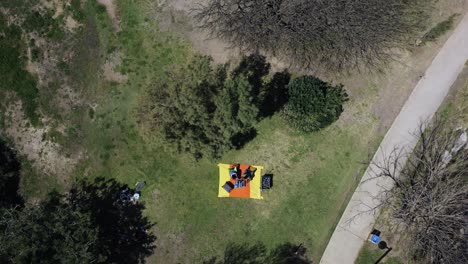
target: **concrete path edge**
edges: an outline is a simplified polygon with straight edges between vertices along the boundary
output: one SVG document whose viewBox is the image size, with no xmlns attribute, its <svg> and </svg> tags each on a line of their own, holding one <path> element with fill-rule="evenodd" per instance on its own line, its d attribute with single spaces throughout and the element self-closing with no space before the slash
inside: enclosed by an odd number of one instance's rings
<svg viewBox="0 0 468 264">
<path fill-rule="evenodd" d="M 417 84 L 382 141 L 372 160 L 371 164 L 379 164 L 393 149 L 397 148 L 409 151 L 413 149 L 418 140 L 414 135 L 421 123 L 432 118 L 448 93 L 451 87 L 466 64 L 468 57 L 468 14 L 465 15 L 432 62 L 425 74 Z M 364 213 L 379 203 L 374 198 L 385 188 L 391 187 L 391 182 L 383 179 L 367 181 L 375 173 L 379 173 L 378 169 L 370 165 L 364 174 L 359 185 L 355 191 L 331 237 L 322 257 L 320 263 L 325 264 L 353 264 L 372 229 L 379 211 L 372 213 Z"/>
</svg>

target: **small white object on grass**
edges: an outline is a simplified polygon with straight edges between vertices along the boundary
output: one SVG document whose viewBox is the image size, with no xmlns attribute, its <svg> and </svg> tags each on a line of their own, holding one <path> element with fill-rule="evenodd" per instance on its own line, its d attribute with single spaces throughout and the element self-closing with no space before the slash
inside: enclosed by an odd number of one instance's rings
<svg viewBox="0 0 468 264">
<path fill-rule="evenodd" d="M 131 197 L 130 201 L 134 203 L 137 202 L 140 196 L 138 193 L 136 193 Z"/>
</svg>

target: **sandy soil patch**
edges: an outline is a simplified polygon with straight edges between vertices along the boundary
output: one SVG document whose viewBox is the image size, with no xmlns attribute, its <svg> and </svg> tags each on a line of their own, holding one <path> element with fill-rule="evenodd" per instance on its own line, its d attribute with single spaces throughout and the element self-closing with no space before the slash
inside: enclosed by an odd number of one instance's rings
<svg viewBox="0 0 468 264">
<path fill-rule="evenodd" d="M 81 24 L 80 24 L 70 16 L 68 16 L 65 20 L 65 26 L 69 31 L 74 32 L 74 30 L 81 26 Z"/>
<path fill-rule="evenodd" d="M 5 132 L 8 137 L 12 139 L 17 150 L 20 154 L 26 156 L 29 160 L 33 161 L 34 166 L 41 171 L 47 174 L 59 176 L 58 179 L 65 183 L 66 181 L 66 176 L 70 175 L 74 168 L 81 158 L 81 154 L 78 154 L 68 157 L 61 152 L 61 147 L 56 143 L 44 139 L 44 135 L 51 129 L 47 126 L 41 127 L 34 127 L 30 126 L 23 112 L 21 102 L 9 104 L 7 112 L 9 117 L 6 121 L 6 128 Z"/>
<path fill-rule="evenodd" d="M 128 79 L 128 76 L 120 73 L 115 69 L 122 63 L 121 54 L 118 52 L 114 52 L 114 53 L 110 55 L 108 59 L 102 66 L 102 74 L 105 80 L 113 82 L 121 83 L 125 83 Z"/>
<path fill-rule="evenodd" d="M 155 13 L 154 17 L 158 20 L 161 30 L 169 30 L 180 33 L 185 37 L 190 40 L 195 50 L 203 54 L 211 56 L 215 63 L 222 64 L 239 57 L 239 49 L 232 49 L 229 44 L 219 39 L 212 37 L 206 32 L 197 27 L 196 22 L 192 19 L 190 14 L 195 6 L 200 3 L 206 2 L 208 0 L 200 0 L 196 1 L 190 0 L 161 0 L 156 2 Z"/>
<path fill-rule="evenodd" d="M 107 12 L 112 21 L 114 28 L 118 31 L 120 31 L 120 20 L 117 7 L 114 0 L 97 0 L 98 3 L 106 7 Z"/>
<path fill-rule="evenodd" d="M 41 0 L 40 3 L 40 5 L 47 8 L 55 11 L 54 15 L 53 16 L 54 20 L 56 18 L 64 13 L 64 2 L 60 0 Z"/>
</svg>

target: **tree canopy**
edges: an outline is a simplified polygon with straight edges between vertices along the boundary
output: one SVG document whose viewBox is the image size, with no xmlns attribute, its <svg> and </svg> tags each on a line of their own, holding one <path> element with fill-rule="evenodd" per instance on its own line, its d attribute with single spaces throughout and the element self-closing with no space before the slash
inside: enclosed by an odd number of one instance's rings
<svg viewBox="0 0 468 264">
<path fill-rule="evenodd" d="M 0 228 L 1 232 L 0 237 L 0 259 L 2 263 L 95 263 L 98 253 L 96 249 L 97 244 L 97 234 L 98 230 L 93 224 L 89 215 L 75 210 L 60 201 L 60 198 L 54 194 L 45 201 L 36 206 L 29 206 L 22 209 L 5 209 L 0 211 Z"/>
<path fill-rule="evenodd" d="M 329 125 L 339 118 L 343 110 L 343 103 L 348 100 L 347 94 L 342 85 L 333 86 L 313 76 L 304 76 L 293 80 L 288 86 L 289 96 L 289 100 L 282 113 L 285 120 L 293 126 L 303 131 L 308 132 L 316 131 Z"/>
<path fill-rule="evenodd" d="M 188 64 L 174 68 L 168 72 L 169 81 L 161 83 L 156 87 L 152 88 L 149 93 L 149 107 L 143 109 L 143 116 L 149 119 L 150 125 L 154 130 L 176 146 L 179 151 L 191 153 L 197 158 L 204 156 L 213 157 L 218 157 L 227 150 L 240 147 L 256 134 L 254 126 L 260 119 L 273 113 L 284 104 L 284 100 L 279 98 L 285 93 L 285 87 L 290 78 L 287 72 L 275 74 L 273 78 L 268 77 L 270 66 L 263 56 L 254 54 L 244 58 L 232 72 L 228 73 L 228 65 L 213 66 L 211 58 L 206 56 L 195 55 Z"/>
<path fill-rule="evenodd" d="M 50 193 L 46 199 L 36 204 L 29 204 L 22 208 L 17 207 L 0 209 L 0 262 L 5 263 L 144 263 L 145 258 L 153 253 L 156 237 L 148 230 L 153 226 L 142 213 L 144 206 L 139 203 L 135 204 L 122 202 L 119 195 L 126 186 L 115 181 L 98 178 L 94 182 L 82 181 L 74 185 L 72 189 L 66 194 Z"/>
<path fill-rule="evenodd" d="M 145 258 L 153 253 L 156 237 L 149 231 L 153 224 L 143 215 L 144 205 L 140 203 L 135 204 L 129 203 L 122 203 L 119 199 L 119 195 L 126 186 L 112 179 L 108 180 L 101 178 L 97 178 L 94 182 L 82 181 L 75 185 L 68 193 L 65 200 L 68 206 L 75 212 L 89 215 L 92 224 L 97 230 L 97 241 L 95 248 L 98 253 L 98 260 L 102 260 L 102 263 L 143 263 Z"/>
<path fill-rule="evenodd" d="M 195 17 L 200 23 L 202 27 L 208 30 L 211 34 L 227 41 L 234 46 L 250 51 L 264 51 L 272 55 L 280 57 L 301 66 L 319 66 L 333 71 L 354 68 L 362 65 L 372 66 L 388 58 L 391 54 L 390 49 L 401 46 L 410 37 L 420 29 L 426 19 L 426 6 L 430 5 L 429 0 L 415 0 L 411 1 L 403 0 L 330 0 L 326 1 L 318 0 L 267 0 L 263 1 L 251 0 L 210 0 L 205 4 L 198 6 Z"/>
<path fill-rule="evenodd" d="M 410 240 L 408 253 L 420 263 L 449 263 L 458 264 L 467 263 L 468 259 L 468 235 L 466 231 L 468 224 L 468 184 L 467 180 L 468 172 L 468 146 L 466 142 L 466 133 L 463 129 L 453 130 L 454 125 L 440 119 L 435 119 L 427 128 L 425 123 L 421 124 L 418 135 L 419 141 L 412 153 L 408 153 L 403 150 L 396 150 L 381 163 L 372 165 L 378 168 L 379 174 L 373 177 L 378 178 L 383 177 L 394 182 L 393 188 L 386 189 L 378 197 L 380 201 L 378 207 L 386 206 L 389 210 L 392 221 L 398 225 L 400 230 L 404 230 L 406 238 Z"/>
</svg>

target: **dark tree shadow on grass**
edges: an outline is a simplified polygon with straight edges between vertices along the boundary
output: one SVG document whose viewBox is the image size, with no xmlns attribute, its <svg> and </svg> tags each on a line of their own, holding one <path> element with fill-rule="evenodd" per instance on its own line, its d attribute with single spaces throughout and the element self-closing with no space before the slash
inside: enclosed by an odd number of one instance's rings
<svg viewBox="0 0 468 264">
<path fill-rule="evenodd" d="M 285 70 L 286 71 L 275 73 L 269 83 L 266 84 L 264 88 L 262 103 L 260 110 L 261 117 L 267 117 L 272 115 L 283 107 L 287 102 L 289 98 L 287 85 L 289 84 L 291 78 L 291 74 Z"/>
<path fill-rule="evenodd" d="M 152 226 L 148 219 L 143 216 L 142 212 L 145 207 L 140 203 L 135 204 L 126 202 L 122 202 L 119 198 L 121 192 L 126 186 L 114 180 L 107 180 L 99 178 L 91 183 L 83 181 L 75 185 L 70 192 L 68 199 L 70 203 L 75 209 L 90 213 L 93 222 L 98 228 L 98 250 L 101 256 L 105 258 L 105 263 L 144 263 L 145 258 L 153 253 L 156 237 L 148 231 Z"/>
<path fill-rule="evenodd" d="M 257 130 L 254 128 L 252 128 L 242 133 L 239 133 L 235 135 L 231 138 L 231 142 L 234 147 L 238 150 L 242 148 L 246 143 L 254 139 L 257 135 Z"/>
<path fill-rule="evenodd" d="M 310 264 L 313 263 L 304 256 L 306 249 L 300 246 L 294 245 L 290 243 L 281 244 L 269 252 L 264 245 L 260 242 L 253 245 L 243 244 L 234 244 L 230 245 L 225 249 L 224 256 L 220 259 L 213 257 L 203 262 L 205 264 Z"/>
<path fill-rule="evenodd" d="M 275 73 L 271 79 L 267 82 L 265 77 L 269 74 L 271 66 L 262 55 L 254 53 L 248 56 L 244 57 L 237 68 L 235 68 L 232 74 L 235 77 L 242 75 L 246 77 L 253 88 L 253 93 L 256 95 L 257 101 L 255 102 L 258 106 L 260 111 L 259 116 L 261 118 L 267 117 L 272 115 L 283 107 L 288 100 L 288 91 L 287 86 L 291 78 L 291 74 L 285 70 L 286 71 Z"/>
<path fill-rule="evenodd" d="M 25 203 L 22 198 L 18 193 L 19 186 L 20 182 L 20 175 L 21 165 L 17 158 L 16 153 L 10 148 L 6 144 L 1 138 L 0 140 L 0 207 L 8 207 L 21 206 Z"/>
<path fill-rule="evenodd" d="M 245 56 L 239 64 L 234 70 L 232 74 L 234 78 L 235 77 L 242 75 L 246 77 L 248 81 L 253 87 L 255 94 L 259 94 L 261 89 L 263 85 L 263 77 L 269 74 L 270 68 L 271 68 L 270 64 L 266 62 L 266 58 L 259 54 L 254 53 L 248 56 Z"/>
<path fill-rule="evenodd" d="M 311 261 L 304 257 L 306 252 L 306 248 L 302 247 L 303 246 L 294 245 L 290 243 L 286 243 L 280 245 L 271 251 L 267 259 L 266 263 L 277 264 L 311 264 Z"/>
</svg>

